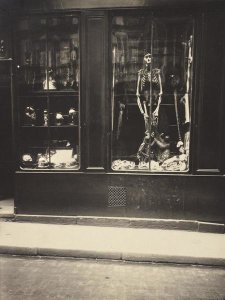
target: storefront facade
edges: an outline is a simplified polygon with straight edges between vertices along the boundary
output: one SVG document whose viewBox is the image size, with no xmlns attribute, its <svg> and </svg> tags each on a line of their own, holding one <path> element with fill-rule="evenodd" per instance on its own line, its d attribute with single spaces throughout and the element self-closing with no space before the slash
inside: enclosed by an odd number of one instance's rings
<svg viewBox="0 0 225 300">
<path fill-rule="evenodd" d="M 225 16 L 224 1 L 186 1 L 167 4 L 162 1 L 125 1 L 121 4 L 115 1 L 101 2 L 84 1 L 65 1 L 60 4 L 56 1 L 38 1 L 23 1 L 10 13 L 13 20 L 12 56 L 13 72 L 13 110 L 16 166 L 15 177 L 15 210 L 17 214 L 77 216 L 108 216 L 123 217 L 189 219 L 224 223 L 225 202 L 224 153 L 224 129 L 225 47 L 224 40 Z"/>
</svg>

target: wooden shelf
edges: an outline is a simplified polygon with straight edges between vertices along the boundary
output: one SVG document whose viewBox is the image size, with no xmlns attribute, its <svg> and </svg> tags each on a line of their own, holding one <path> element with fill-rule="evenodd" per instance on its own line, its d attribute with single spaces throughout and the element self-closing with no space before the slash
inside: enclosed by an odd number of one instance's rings
<svg viewBox="0 0 225 300">
<path fill-rule="evenodd" d="M 79 126 L 77 125 L 51 125 L 47 126 L 41 125 L 33 125 L 35 126 L 29 125 L 22 125 L 21 128 L 33 128 L 31 129 L 36 128 L 75 128 Z"/>
<path fill-rule="evenodd" d="M 36 97 L 59 96 L 63 97 L 66 96 L 66 97 L 71 96 L 79 96 L 79 92 L 74 90 L 41 90 L 37 91 L 29 91 L 25 94 L 17 96 L 20 98 L 32 97 Z"/>
<path fill-rule="evenodd" d="M 12 58 L 0 58 L 0 62 L 12 61 Z"/>
<path fill-rule="evenodd" d="M 49 128 L 74 128 L 78 127 L 78 125 L 50 125 Z"/>
</svg>

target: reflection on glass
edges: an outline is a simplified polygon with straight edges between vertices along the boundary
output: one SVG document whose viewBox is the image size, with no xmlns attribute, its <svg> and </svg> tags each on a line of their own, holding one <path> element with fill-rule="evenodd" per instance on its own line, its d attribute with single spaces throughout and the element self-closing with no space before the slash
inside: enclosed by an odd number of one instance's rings
<svg viewBox="0 0 225 300">
<path fill-rule="evenodd" d="M 183 18 L 168 19 L 164 18 L 152 18 L 141 16 L 114 16 L 112 23 L 112 127 L 113 134 L 112 145 L 112 170 L 141 170 L 167 172 L 186 172 L 189 168 L 190 129 L 191 121 L 191 95 L 193 52 L 193 27 L 191 19 Z"/>
<path fill-rule="evenodd" d="M 20 86 L 34 90 L 58 90 L 67 89 L 78 90 L 79 82 L 79 46 L 78 23 L 78 18 L 70 16 L 66 16 L 59 18 L 38 18 L 36 17 L 24 19 L 19 22 L 18 31 L 18 42 L 19 46 L 18 51 L 18 63 L 17 67 L 20 75 Z"/>
<path fill-rule="evenodd" d="M 57 89 L 70 89 L 77 90 L 79 83 L 79 52 L 78 23 L 78 19 L 70 16 L 66 16 L 62 18 L 53 18 L 49 19 L 49 28 L 48 51 L 48 63 L 51 73 L 51 81 L 49 80 L 49 90 L 50 88 L 50 83 L 52 82 L 51 87 L 56 86 Z"/>
<path fill-rule="evenodd" d="M 17 68 L 18 72 L 19 86 L 22 90 L 41 90 L 47 66 L 46 44 L 47 40 L 47 22 L 46 18 L 40 18 L 35 17 L 31 18 L 26 18 L 19 21 L 17 28 L 16 36 L 18 44 L 17 51 Z"/>
</svg>

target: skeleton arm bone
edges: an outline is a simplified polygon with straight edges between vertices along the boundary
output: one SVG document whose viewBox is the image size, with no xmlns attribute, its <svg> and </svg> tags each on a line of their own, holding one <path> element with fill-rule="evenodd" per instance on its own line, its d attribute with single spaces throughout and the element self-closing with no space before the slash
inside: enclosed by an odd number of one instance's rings
<svg viewBox="0 0 225 300">
<path fill-rule="evenodd" d="M 143 101 L 144 113 L 144 117 L 148 117 L 148 114 L 146 105 L 146 101 Z"/>
<path fill-rule="evenodd" d="M 143 109 L 142 104 L 140 98 L 140 94 L 139 92 L 140 88 L 141 76 L 139 71 L 138 76 L 137 87 L 136 91 L 137 101 L 138 106 L 141 113 L 142 114 L 145 116 L 148 116 L 146 106 L 145 102 L 144 104 L 144 108 Z"/>
<path fill-rule="evenodd" d="M 140 98 L 140 96 L 137 96 L 137 102 L 139 109 L 142 115 L 143 113 L 144 115 L 144 110 L 143 110 Z"/>
<path fill-rule="evenodd" d="M 160 90 L 158 95 L 159 97 L 158 96 L 158 101 L 157 106 L 153 113 L 154 118 L 155 117 L 158 117 L 159 109 L 161 103 L 162 91 L 162 83 L 161 79 L 160 70 L 158 70 L 158 78 Z"/>
</svg>

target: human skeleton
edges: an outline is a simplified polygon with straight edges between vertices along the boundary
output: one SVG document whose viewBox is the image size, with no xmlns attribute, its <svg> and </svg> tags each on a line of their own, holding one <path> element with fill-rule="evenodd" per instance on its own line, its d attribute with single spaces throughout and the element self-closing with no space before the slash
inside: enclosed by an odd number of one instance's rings
<svg viewBox="0 0 225 300">
<path fill-rule="evenodd" d="M 160 107 L 162 92 L 162 84 L 161 80 L 160 69 L 154 69 L 150 70 L 151 59 L 151 55 L 152 54 L 148 53 L 144 56 L 144 60 L 145 64 L 144 68 L 138 71 L 138 75 L 137 88 L 136 93 L 138 106 L 140 110 L 140 111 L 144 116 L 148 118 L 149 117 L 146 105 L 147 102 L 149 106 L 151 105 L 150 100 L 151 102 L 150 95 L 150 84 L 151 82 L 156 85 L 157 89 L 159 89 L 157 100 L 157 105 L 153 112 L 151 117 L 153 121 L 157 123 L 158 121 L 159 107 Z M 143 94 L 144 98 L 143 102 L 142 104 L 141 98 L 141 94 Z"/>
<path fill-rule="evenodd" d="M 138 150 L 137 156 L 139 160 L 147 160 L 149 156 L 149 145 L 148 140 L 150 139 L 150 135 L 153 137 L 157 130 L 159 112 L 160 102 L 161 104 L 162 91 L 161 70 L 155 68 L 151 70 L 150 65 L 151 67 L 151 54 L 147 53 L 144 57 L 144 68 L 139 70 L 138 72 L 137 91 L 136 89 L 137 102 L 139 109 L 144 118 L 145 126 L 145 136 L 143 141 Z M 150 97 L 151 81 L 157 91 L 156 94 L 156 101 L 152 102 L 151 95 Z M 148 106 L 151 108 L 152 104 L 154 105 L 154 109 L 150 116 L 146 106 Z M 150 125 L 152 129 L 150 134 Z"/>
</svg>

